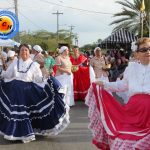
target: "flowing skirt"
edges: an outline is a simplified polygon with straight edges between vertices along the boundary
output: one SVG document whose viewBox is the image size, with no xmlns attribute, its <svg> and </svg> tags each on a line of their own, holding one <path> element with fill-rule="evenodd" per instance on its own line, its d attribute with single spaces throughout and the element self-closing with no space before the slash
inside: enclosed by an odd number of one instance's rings
<svg viewBox="0 0 150 150">
<path fill-rule="evenodd" d="M 74 77 L 73 79 L 74 91 L 74 96 L 75 100 L 85 100 L 85 96 L 87 95 L 88 90 L 90 86 L 90 76 L 89 67 L 87 67 L 79 66 L 79 70 L 78 71 L 73 73 Z"/>
<path fill-rule="evenodd" d="M 47 80 L 47 84 L 43 88 L 32 82 L 25 82 L 17 80 L 14 80 L 10 82 L 5 82 L 1 81 L 0 90 L 0 132 L 6 139 L 10 140 L 14 140 L 31 141 L 35 139 L 35 134 L 48 136 L 52 135 L 56 135 L 62 131 L 68 126 L 69 122 L 69 109 L 67 105 L 63 102 L 64 94 L 59 93 L 61 86 L 59 82 L 54 78 L 52 77 Z"/>
<path fill-rule="evenodd" d="M 64 101 L 68 106 L 72 106 L 75 105 L 74 99 L 73 84 L 73 74 L 69 75 L 65 74 L 57 76 L 56 77 L 56 78 L 61 84 L 64 90 L 65 95 L 64 100 Z"/>
<path fill-rule="evenodd" d="M 111 149 L 112 150 L 133 150 L 137 149 L 144 150 L 150 150 L 150 95 L 146 94 L 139 94 L 132 96 L 127 104 L 123 105 L 122 105 L 113 97 L 108 92 L 103 89 L 102 89 L 94 84 L 93 84 L 89 90 L 88 94 L 86 98 L 86 103 L 89 107 L 89 111 L 88 114 L 90 119 L 90 123 L 89 127 L 91 130 L 93 134 L 93 143 L 100 149 L 107 150 Z"/>
</svg>

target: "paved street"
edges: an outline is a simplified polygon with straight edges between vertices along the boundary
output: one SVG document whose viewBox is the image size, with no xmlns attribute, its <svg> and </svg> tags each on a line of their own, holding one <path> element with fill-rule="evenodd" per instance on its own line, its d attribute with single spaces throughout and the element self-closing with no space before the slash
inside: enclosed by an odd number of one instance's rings
<svg viewBox="0 0 150 150">
<path fill-rule="evenodd" d="M 64 132 L 57 136 L 53 137 L 42 137 L 38 136 L 36 141 L 25 144 L 23 144 L 20 142 L 11 142 L 6 140 L 5 141 L 1 135 L 0 138 L 0 150 L 96 150 L 95 146 L 91 144 L 91 133 L 88 128 L 88 125 L 89 121 L 87 115 L 87 108 L 83 102 L 78 102 L 77 101 L 76 106 L 72 107 L 70 113 L 70 118 L 71 122 L 69 126 Z"/>
</svg>

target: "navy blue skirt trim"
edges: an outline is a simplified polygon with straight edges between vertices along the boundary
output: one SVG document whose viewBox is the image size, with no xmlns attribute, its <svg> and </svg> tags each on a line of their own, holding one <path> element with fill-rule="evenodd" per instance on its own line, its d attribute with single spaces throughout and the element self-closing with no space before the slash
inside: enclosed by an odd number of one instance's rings
<svg viewBox="0 0 150 150">
<path fill-rule="evenodd" d="M 56 135 L 67 127 L 69 123 L 69 107 L 63 102 L 64 94 L 58 92 L 61 87 L 60 83 L 54 78 L 52 77 L 47 80 L 47 83 L 44 88 L 43 88 L 32 82 L 25 82 L 17 80 L 14 80 L 10 82 L 5 82 L 1 81 L 0 90 L 0 131 L 4 136 L 6 138 L 10 140 L 23 140 L 30 139 L 34 138 L 35 134 L 46 135 Z"/>
</svg>

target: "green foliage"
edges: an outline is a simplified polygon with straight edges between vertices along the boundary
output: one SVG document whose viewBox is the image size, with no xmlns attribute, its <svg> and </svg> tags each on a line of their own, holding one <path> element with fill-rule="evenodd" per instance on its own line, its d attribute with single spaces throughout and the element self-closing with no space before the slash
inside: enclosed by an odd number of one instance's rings
<svg viewBox="0 0 150 150">
<path fill-rule="evenodd" d="M 80 48 L 80 50 L 84 52 L 85 51 L 90 51 L 91 53 L 92 49 L 93 51 L 96 46 L 97 48 L 97 44 L 95 43 L 91 44 L 87 44 Z"/>
<path fill-rule="evenodd" d="M 45 30 L 38 30 L 38 31 L 30 33 L 20 33 L 20 39 L 21 43 L 26 43 L 32 45 L 32 46 L 37 44 L 41 46 L 44 50 L 53 51 L 55 51 L 58 46 L 57 39 L 57 33 L 49 32 Z M 72 39 L 74 38 L 74 34 L 71 35 L 71 38 L 70 36 L 70 32 L 67 30 L 60 30 L 59 33 L 59 42 L 64 43 L 72 44 Z"/>
</svg>

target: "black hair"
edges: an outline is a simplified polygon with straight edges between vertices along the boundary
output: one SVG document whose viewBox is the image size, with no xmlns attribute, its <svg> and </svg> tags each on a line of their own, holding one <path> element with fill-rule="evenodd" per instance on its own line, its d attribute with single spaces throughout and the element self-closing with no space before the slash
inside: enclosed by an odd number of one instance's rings
<svg viewBox="0 0 150 150">
<path fill-rule="evenodd" d="M 29 48 L 28 44 L 21 44 L 19 47 L 19 52 L 20 50 L 23 46 L 29 49 Z"/>
<path fill-rule="evenodd" d="M 73 48 L 80 48 L 78 46 L 74 46 Z"/>
<path fill-rule="evenodd" d="M 17 51 L 18 55 L 20 52 L 20 50 L 23 46 L 26 47 L 29 51 L 30 54 L 30 50 L 28 44 L 21 44 L 18 49 Z"/>
</svg>

